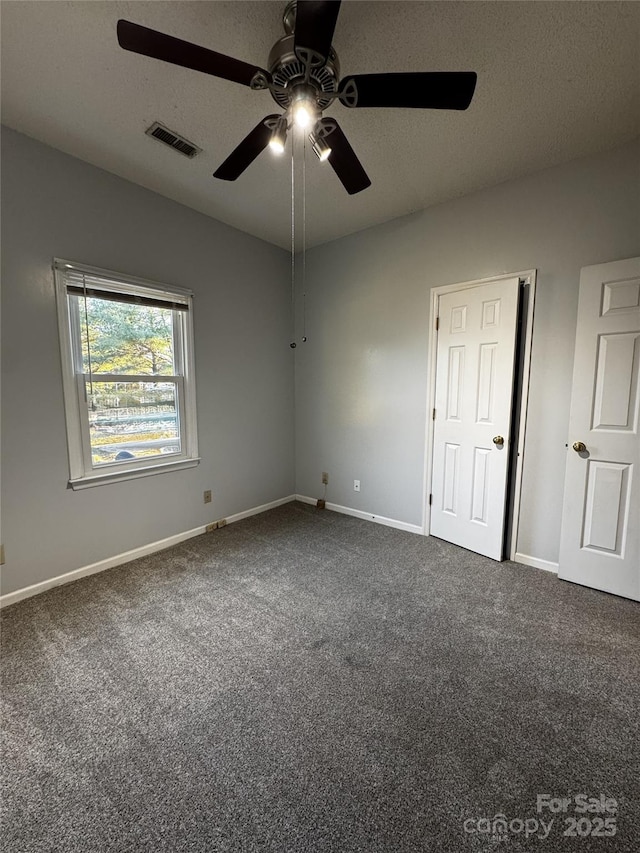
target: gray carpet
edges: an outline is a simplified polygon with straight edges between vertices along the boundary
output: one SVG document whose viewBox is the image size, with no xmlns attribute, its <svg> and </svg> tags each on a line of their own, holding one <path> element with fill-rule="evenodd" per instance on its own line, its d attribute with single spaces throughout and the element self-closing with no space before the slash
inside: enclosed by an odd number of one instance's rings
<svg viewBox="0 0 640 853">
<path fill-rule="evenodd" d="M 3 850 L 12 853 L 157 853 L 161 851 L 311 853 L 446 851 L 639 851 L 640 843 L 639 697 L 639 607 L 631 602 L 558 581 L 553 575 L 510 563 L 498 564 L 435 539 L 425 538 L 293 503 L 120 567 L 8 607 L 3 616 Z M 575 795 L 616 799 L 615 838 L 598 837 L 611 813 L 576 813 Z M 538 793 L 572 800 L 565 813 L 535 812 Z M 500 813 L 508 820 L 491 835 L 483 819 Z M 564 837 L 573 827 L 583 835 Z"/>
</svg>

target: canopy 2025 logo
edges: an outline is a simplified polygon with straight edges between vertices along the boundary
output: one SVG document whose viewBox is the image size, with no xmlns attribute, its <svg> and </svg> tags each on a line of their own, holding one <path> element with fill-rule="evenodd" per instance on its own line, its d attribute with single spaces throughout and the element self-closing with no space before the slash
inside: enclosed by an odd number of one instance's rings
<svg viewBox="0 0 640 853">
<path fill-rule="evenodd" d="M 538 814 L 550 813 L 568 815 L 562 818 L 564 825 L 563 836 L 572 837 L 613 837 L 617 831 L 617 821 L 618 805 L 617 800 L 602 793 L 595 797 L 590 797 L 586 794 L 581 793 L 570 797 L 554 797 L 549 794 L 537 794 L 536 810 Z"/>
</svg>

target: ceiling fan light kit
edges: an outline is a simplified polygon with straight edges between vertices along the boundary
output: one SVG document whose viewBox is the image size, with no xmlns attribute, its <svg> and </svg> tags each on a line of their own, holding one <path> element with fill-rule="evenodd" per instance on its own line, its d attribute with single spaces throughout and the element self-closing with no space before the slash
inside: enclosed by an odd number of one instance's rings
<svg viewBox="0 0 640 853">
<path fill-rule="evenodd" d="M 288 128 L 288 124 L 286 116 L 280 116 L 272 129 L 269 144 L 273 152 L 277 154 L 280 154 L 284 152 L 286 141 Z"/>
<path fill-rule="evenodd" d="M 323 138 L 317 135 L 315 131 L 313 131 L 309 134 L 309 138 L 313 152 L 321 162 L 325 162 L 329 157 L 331 153 L 331 149 Z"/>
<path fill-rule="evenodd" d="M 289 111 L 296 125 L 304 129 L 316 122 L 320 115 L 319 109 L 317 105 L 316 93 L 314 89 L 311 85 L 303 83 L 292 84 L 291 91 Z"/>
<path fill-rule="evenodd" d="M 340 81 L 340 62 L 331 45 L 340 8 L 340 0 L 291 0 L 285 8 L 283 18 L 285 33 L 274 45 L 268 57 L 268 70 L 125 20 L 118 20 L 117 33 L 120 46 L 127 50 L 234 82 L 258 91 L 267 90 L 284 113 L 268 115 L 249 133 L 216 171 L 214 177 L 229 181 L 235 181 L 268 145 L 276 154 L 284 151 L 288 131 L 294 123 L 309 133 L 309 141 L 318 159 L 329 163 L 348 193 L 355 194 L 370 186 L 371 181 L 335 118 L 323 117 L 323 111 L 337 101 L 347 108 L 402 108 L 466 110 L 473 99 L 477 77 L 476 72 L 426 72 L 378 73 L 347 76 Z"/>
</svg>

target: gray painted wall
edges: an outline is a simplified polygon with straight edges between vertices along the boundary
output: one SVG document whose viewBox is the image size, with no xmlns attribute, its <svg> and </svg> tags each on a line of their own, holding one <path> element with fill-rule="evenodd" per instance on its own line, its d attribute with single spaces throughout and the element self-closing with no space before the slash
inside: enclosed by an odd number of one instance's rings
<svg viewBox="0 0 640 853">
<path fill-rule="evenodd" d="M 567 432 L 580 267 L 640 254 L 639 173 L 640 151 L 638 143 L 538 173 L 367 230 L 306 253 L 306 330 L 309 341 L 296 349 L 296 453 L 297 493 L 322 497 L 321 471 L 329 471 L 328 501 L 420 526 L 422 522 L 428 362 L 427 345 L 431 287 L 535 268 L 538 272 L 527 436 L 518 552 L 555 563 L 558 557 Z M 355 478 L 362 480 L 361 493 L 352 491 Z"/>
<path fill-rule="evenodd" d="M 2 593 L 6 593 L 293 493 L 294 489 L 293 428 L 293 359 L 290 347 L 290 286 L 288 253 L 3 127 L 2 142 L 2 369 L 2 487 L 3 531 L 7 563 L 2 568 Z M 68 467 L 58 339 L 51 260 L 56 256 L 193 289 L 199 441 L 202 462 L 197 468 L 74 492 L 67 488 Z M 213 489 L 213 505 L 204 505 L 202 492 Z"/>
<path fill-rule="evenodd" d="M 289 257 L 285 252 L 9 130 L 3 128 L 2 257 L 2 505 L 7 564 L 1 568 L 4 594 L 294 492 L 294 380 L 290 333 Z M 328 500 L 419 526 L 422 521 L 430 287 L 532 268 L 539 269 L 519 552 L 553 562 L 557 561 L 579 272 L 584 265 L 640 254 L 639 174 L 640 148 L 637 143 L 599 156 L 587 158 L 411 215 L 309 251 L 306 264 L 306 330 L 309 340 L 295 350 L 297 493 L 321 496 L 320 471 L 330 472 Z M 68 469 L 51 259 L 54 255 L 191 288 L 195 293 L 196 364 L 201 465 L 194 469 L 74 492 L 67 488 Z M 202 491 L 213 489 L 213 506 L 203 505 Z M 363 483 L 359 495 L 351 488 L 354 477 Z"/>
</svg>

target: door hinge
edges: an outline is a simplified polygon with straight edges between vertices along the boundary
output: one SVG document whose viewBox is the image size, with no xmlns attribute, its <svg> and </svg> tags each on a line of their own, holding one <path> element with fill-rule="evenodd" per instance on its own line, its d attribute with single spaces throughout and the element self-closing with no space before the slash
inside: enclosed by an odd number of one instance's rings
<svg viewBox="0 0 640 853">
<path fill-rule="evenodd" d="M 434 420 L 435 422 L 436 416 L 436 408 L 433 408 L 432 416 L 432 420 Z"/>
<path fill-rule="evenodd" d="M 436 317 L 435 328 L 437 332 L 439 329 L 439 317 Z"/>
<path fill-rule="evenodd" d="M 431 494 L 429 494 L 429 499 L 428 501 L 430 507 L 432 505 L 432 501 L 433 495 Z"/>
</svg>

